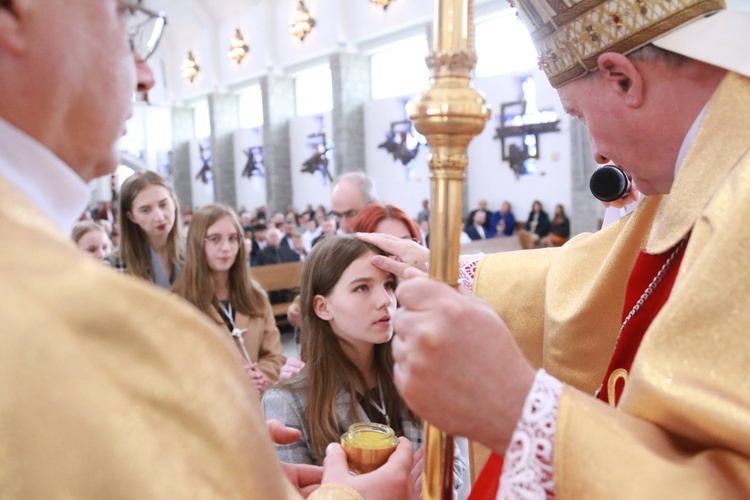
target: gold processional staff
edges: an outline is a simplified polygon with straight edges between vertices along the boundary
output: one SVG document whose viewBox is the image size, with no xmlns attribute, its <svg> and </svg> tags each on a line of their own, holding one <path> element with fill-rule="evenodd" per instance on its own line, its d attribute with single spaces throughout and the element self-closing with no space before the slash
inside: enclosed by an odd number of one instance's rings
<svg viewBox="0 0 750 500">
<path fill-rule="evenodd" d="M 474 45 L 473 0 L 435 0 L 432 52 L 427 56 L 426 61 L 431 73 L 430 88 L 409 105 L 409 115 L 416 129 L 426 137 L 431 153 L 428 159 L 431 183 L 430 246 L 430 277 L 456 287 L 458 278 L 459 239 L 462 223 L 462 188 L 468 159 L 466 153 L 470 141 L 481 132 L 490 116 L 490 111 L 483 97 L 470 86 L 471 73 L 477 61 Z M 425 468 L 422 498 L 429 500 L 453 498 L 453 478 L 452 473 L 454 446 L 452 437 L 425 422 Z"/>
</svg>

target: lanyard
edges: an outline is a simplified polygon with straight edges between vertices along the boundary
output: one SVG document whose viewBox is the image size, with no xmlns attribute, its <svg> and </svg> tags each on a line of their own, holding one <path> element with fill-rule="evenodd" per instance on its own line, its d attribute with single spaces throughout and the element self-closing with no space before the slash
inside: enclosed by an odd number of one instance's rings
<svg viewBox="0 0 750 500">
<path fill-rule="evenodd" d="M 369 402 L 383 415 L 386 421 L 386 425 L 390 427 L 390 419 L 387 413 L 383 394 L 382 387 L 379 379 L 378 382 L 378 388 L 380 399 L 380 406 L 371 398 L 369 398 Z"/>
<path fill-rule="evenodd" d="M 233 309 L 230 301 L 226 307 L 220 300 L 219 302 L 219 307 L 224 319 L 228 322 L 231 327 L 231 336 L 239 341 L 243 355 L 249 364 L 252 364 L 252 360 L 247 351 L 243 335 L 248 329 L 238 329 L 235 325 L 234 320 Z"/>
</svg>

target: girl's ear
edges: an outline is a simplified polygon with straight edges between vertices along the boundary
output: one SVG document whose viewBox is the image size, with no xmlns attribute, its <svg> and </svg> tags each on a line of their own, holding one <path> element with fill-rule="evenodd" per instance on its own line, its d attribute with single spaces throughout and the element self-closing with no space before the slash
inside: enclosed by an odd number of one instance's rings
<svg viewBox="0 0 750 500">
<path fill-rule="evenodd" d="M 329 310 L 327 302 L 325 297 L 321 295 L 315 295 L 313 301 L 313 308 L 316 315 L 321 319 L 325 321 L 330 321 L 333 319 L 333 315 Z"/>
</svg>

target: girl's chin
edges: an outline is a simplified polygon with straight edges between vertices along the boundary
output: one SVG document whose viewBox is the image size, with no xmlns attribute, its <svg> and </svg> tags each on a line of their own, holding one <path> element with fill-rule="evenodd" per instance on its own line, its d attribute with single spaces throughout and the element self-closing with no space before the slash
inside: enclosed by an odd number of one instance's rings
<svg viewBox="0 0 750 500">
<path fill-rule="evenodd" d="M 387 335 L 385 334 L 379 337 L 378 341 L 374 342 L 374 344 L 383 344 L 387 343 L 392 339 L 393 335 L 393 331 L 390 331 Z"/>
</svg>

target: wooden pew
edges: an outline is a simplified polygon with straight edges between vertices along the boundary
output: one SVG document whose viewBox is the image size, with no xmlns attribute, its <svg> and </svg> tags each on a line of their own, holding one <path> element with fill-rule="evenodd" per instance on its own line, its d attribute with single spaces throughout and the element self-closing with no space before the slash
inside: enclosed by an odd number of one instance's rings
<svg viewBox="0 0 750 500">
<path fill-rule="evenodd" d="M 299 293 L 302 267 L 302 262 L 285 263 L 251 267 L 251 276 L 260 284 L 262 288 L 268 292 L 283 290 L 294 290 Z M 286 302 L 278 304 L 273 304 L 272 308 L 278 326 L 287 324 L 286 315 L 288 307 L 292 302 Z"/>
</svg>

